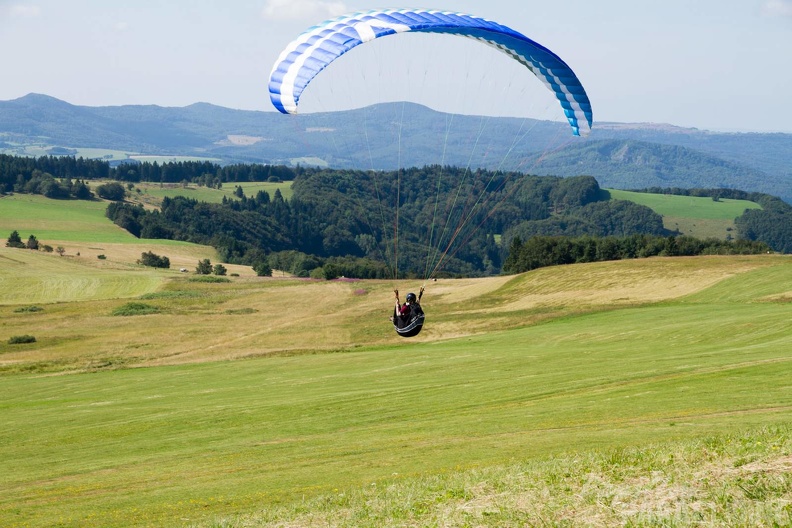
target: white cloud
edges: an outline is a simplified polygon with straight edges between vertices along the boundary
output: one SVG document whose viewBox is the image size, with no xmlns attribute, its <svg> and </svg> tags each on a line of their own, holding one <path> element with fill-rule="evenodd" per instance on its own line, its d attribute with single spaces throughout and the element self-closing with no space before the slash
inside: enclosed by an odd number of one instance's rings
<svg viewBox="0 0 792 528">
<path fill-rule="evenodd" d="M 8 6 L 9 14 L 13 17 L 18 17 L 31 18 L 39 16 L 41 13 L 41 9 L 39 6 L 31 5 L 19 4 Z"/>
<path fill-rule="evenodd" d="M 792 0 L 766 0 L 763 4 L 761 10 L 762 14 L 766 16 L 781 17 L 792 17 Z"/>
<path fill-rule="evenodd" d="M 331 0 L 267 0 L 266 4 L 262 12 L 262 16 L 268 20 L 298 20 L 303 19 L 311 21 L 318 22 L 322 19 L 339 16 L 350 11 L 344 2 Z"/>
</svg>

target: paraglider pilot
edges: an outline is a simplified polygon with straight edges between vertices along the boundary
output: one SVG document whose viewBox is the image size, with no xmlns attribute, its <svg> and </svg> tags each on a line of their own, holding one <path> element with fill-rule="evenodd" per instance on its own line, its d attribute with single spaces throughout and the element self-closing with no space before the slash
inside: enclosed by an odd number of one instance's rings
<svg viewBox="0 0 792 528">
<path fill-rule="evenodd" d="M 412 292 L 407 294 L 405 303 L 401 305 L 398 289 L 394 290 L 396 302 L 394 310 L 393 322 L 398 328 L 402 328 L 408 325 L 413 318 L 423 313 L 423 312 L 420 306 L 420 301 L 424 291 L 424 287 L 422 286 L 419 291 L 419 295 L 417 296 Z"/>
</svg>

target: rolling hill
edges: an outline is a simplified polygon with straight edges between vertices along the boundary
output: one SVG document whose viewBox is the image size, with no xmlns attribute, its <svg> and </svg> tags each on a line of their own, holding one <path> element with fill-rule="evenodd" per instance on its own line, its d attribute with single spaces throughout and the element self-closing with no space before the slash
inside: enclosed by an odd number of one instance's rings
<svg viewBox="0 0 792 528">
<path fill-rule="evenodd" d="M 513 169 L 541 175 L 595 175 L 603 185 L 630 189 L 646 187 L 702 187 L 721 186 L 776 195 L 792 203 L 792 134 L 719 133 L 648 124 L 597 123 L 588 142 L 567 139 L 567 125 L 553 122 L 445 114 L 411 103 L 388 103 L 356 110 L 285 117 L 277 113 L 235 110 L 200 102 L 180 109 L 151 106 L 90 107 L 73 105 L 44 95 L 33 94 L 11 101 L 0 101 L 0 152 L 14 154 L 71 153 L 122 158 L 129 154 L 205 157 L 230 162 L 300 163 L 332 166 L 338 168 L 386 169 L 441 163 L 460 166 Z M 401 156 L 391 147 L 398 139 L 402 142 Z"/>
<path fill-rule="evenodd" d="M 784 525 L 792 493 L 789 469 L 792 450 L 789 309 L 792 298 L 792 260 L 783 255 L 653 258 L 547 267 L 523 274 L 476 279 L 442 279 L 428 283 L 423 305 L 429 317 L 426 329 L 411 341 L 396 337 L 388 320 L 394 288 L 416 290 L 417 281 L 357 280 L 319 281 L 245 275 L 214 283 L 178 271 L 146 268 L 134 263 L 141 250 L 153 248 L 190 265 L 213 252 L 209 247 L 134 239 L 110 224 L 98 202 L 61 201 L 17 194 L 0 198 L 0 225 L 56 234 L 71 248 L 66 256 L 0 246 L 0 407 L 7 427 L 0 431 L 0 517 L 7 526 L 382 526 L 427 525 L 515 527 L 537 522 L 612 525 L 664 524 L 685 526 Z M 696 203 L 699 216 L 729 216 L 741 202 Z M 641 196 L 672 214 L 685 197 Z M 150 308 L 146 316 L 129 313 L 132 303 Z M 20 336 L 35 336 L 33 343 L 13 342 Z"/>
<path fill-rule="evenodd" d="M 108 295 L 40 303 L 36 312 L 18 295 L 28 283 L 7 282 L 10 291 L 0 307 L 0 404 L 7 424 L 0 443 L 0 471 L 3 475 L 0 515 L 9 526 L 185 526 L 301 526 L 354 525 L 431 525 L 436 516 L 460 517 L 451 525 L 520 526 L 535 518 L 564 519 L 576 513 L 559 504 L 538 511 L 525 493 L 566 498 L 602 489 L 601 498 L 571 503 L 615 524 L 636 523 L 646 514 L 664 519 L 705 509 L 722 520 L 743 513 L 765 526 L 781 516 L 790 490 L 786 480 L 776 480 L 788 465 L 790 439 L 779 427 L 788 421 L 792 401 L 788 392 L 790 268 L 789 257 L 764 255 L 749 257 L 663 258 L 554 267 L 512 277 L 440 281 L 430 284 L 424 302 L 432 323 L 417 339 L 403 340 L 394 335 L 386 318 L 394 284 L 387 281 L 305 281 L 239 277 L 225 283 L 201 283 L 177 273 L 128 269 L 128 277 L 156 276 L 161 285 L 135 279 L 129 285 L 156 314 L 121 317 L 112 315 L 128 301 Z M 667 485 L 692 490 L 704 474 L 717 489 L 695 496 L 681 491 L 670 505 L 607 493 L 631 484 L 668 495 Z M 57 256 L 0 247 L 1 257 L 28 256 L 27 270 L 45 273 L 62 263 Z M 76 259 L 64 269 L 61 278 L 78 284 L 87 271 L 106 278 L 112 273 Z M 728 507 L 718 508 L 719 483 L 737 475 Z M 8 336 L 35 335 L 37 343 L 8 344 Z M 757 483 L 749 467 L 760 462 L 765 470 Z M 492 507 L 475 508 L 474 496 Z"/>
</svg>

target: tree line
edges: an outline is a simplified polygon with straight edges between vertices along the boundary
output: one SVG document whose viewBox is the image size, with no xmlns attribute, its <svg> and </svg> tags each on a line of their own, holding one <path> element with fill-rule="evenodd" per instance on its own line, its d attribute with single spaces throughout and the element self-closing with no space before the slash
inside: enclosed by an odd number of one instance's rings
<svg viewBox="0 0 792 528">
<path fill-rule="evenodd" d="M 770 248 L 766 243 L 747 240 L 726 241 L 712 238 L 703 240 L 688 236 L 663 236 L 636 234 L 628 236 L 589 237 L 535 236 L 523 242 L 519 237 L 515 237 L 511 243 L 508 256 L 503 267 L 503 273 L 520 273 L 543 267 L 566 264 L 619 260 L 660 256 L 687 256 L 708 255 L 759 254 L 769 252 Z"/>
<path fill-rule="evenodd" d="M 290 181 L 303 170 L 299 167 L 289 167 L 281 165 L 237 164 L 222 166 L 213 162 L 199 161 L 168 162 L 160 164 L 156 162 L 136 162 L 132 159 L 112 167 L 107 160 L 87 159 L 82 157 L 56 156 L 29 157 L 0 154 L 0 193 L 19 192 L 28 192 L 24 187 L 32 180 L 47 174 L 49 178 L 63 180 L 113 180 L 122 182 L 191 183 L 212 187 L 217 187 L 230 182 Z"/>
</svg>

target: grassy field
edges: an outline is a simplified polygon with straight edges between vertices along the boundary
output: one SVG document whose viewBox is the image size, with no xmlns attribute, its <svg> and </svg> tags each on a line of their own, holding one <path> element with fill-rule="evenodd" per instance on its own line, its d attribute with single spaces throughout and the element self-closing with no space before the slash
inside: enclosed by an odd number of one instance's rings
<svg viewBox="0 0 792 528">
<path fill-rule="evenodd" d="M 713 237 L 723 239 L 731 234 L 734 238 L 734 219 L 743 214 L 745 209 L 756 209 L 761 208 L 758 204 L 744 200 L 722 199 L 716 202 L 712 198 L 643 193 L 609 189 L 612 198 L 631 201 L 649 207 L 659 214 L 663 216 L 664 228 L 671 230 L 678 230 L 683 234 L 703 238 Z"/>
<path fill-rule="evenodd" d="M 165 241 L 139 241 L 104 219 L 104 202 L 56 201 L 16 194 L 0 199 L 0 232 L 15 230 L 67 246 L 66 256 L 0 247 L 0 417 L 0 518 L 3 526 L 493 526 L 732 526 L 788 525 L 792 519 L 792 423 L 791 358 L 792 259 L 777 255 L 647 259 L 543 268 L 523 275 L 430 282 L 424 300 L 428 326 L 410 341 L 396 336 L 388 320 L 394 288 L 417 291 L 418 282 L 324 281 L 255 277 L 250 268 L 227 266 L 240 276 L 208 283 L 193 275 L 135 265 L 142 251 L 151 250 L 192 271 L 198 259 L 216 257 L 213 248 Z M 35 336 L 35 343 L 10 344 L 20 336 Z"/>
<path fill-rule="evenodd" d="M 107 202 L 99 201 L 51 200 L 39 195 L 16 194 L 0 197 L 0 233 L 9 233 L 16 229 L 25 242 L 30 234 L 34 234 L 43 244 L 51 241 L 67 242 L 72 241 L 104 243 L 130 243 L 136 240 L 134 236 L 115 225 L 105 217 Z"/>
<path fill-rule="evenodd" d="M 141 269 L 133 263 L 147 250 L 169 257 L 173 269 L 184 267 L 193 270 L 199 260 L 206 258 L 217 262 L 217 252 L 211 247 L 177 241 L 139 239 L 112 223 L 105 215 L 106 201 L 53 200 L 37 195 L 15 194 L 0 198 L 0 240 L 4 241 L 12 231 L 17 230 L 24 243 L 30 235 L 35 235 L 40 244 L 64 247 L 66 259 L 58 261 L 58 255 L 29 252 L 19 252 L 0 246 L 0 261 L 9 265 L 0 267 L 0 281 L 10 281 L 18 273 L 39 284 L 30 291 L 40 291 L 43 297 L 31 296 L 31 302 L 46 302 L 45 286 L 60 281 L 64 284 L 75 271 L 69 262 L 79 261 L 78 269 L 83 271 L 82 275 L 102 277 L 100 270 L 114 269 L 119 270 Z M 14 301 L 14 290 L 4 288 L 0 293 L 0 304 Z M 249 276 L 255 275 L 249 267 L 228 265 L 229 271 Z M 49 302 L 78 300 L 72 297 L 62 297 L 60 290 Z M 128 289 L 134 295 L 142 294 L 133 287 Z M 107 259 L 99 262 L 98 255 L 104 255 Z"/>
<path fill-rule="evenodd" d="M 283 197 L 288 200 L 292 195 L 291 182 L 251 182 L 225 183 L 222 189 L 216 189 L 190 184 L 186 186 L 178 184 L 170 184 L 138 183 L 135 190 L 131 194 L 130 199 L 153 207 L 159 207 L 163 197 L 183 196 L 197 200 L 212 203 L 219 203 L 225 198 L 234 198 L 234 191 L 236 186 L 242 187 L 246 196 L 254 197 L 258 191 L 263 190 L 267 192 L 272 196 L 276 189 L 280 190 Z M 138 188 L 142 192 L 137 192 Z"/>
<path fill-rule="evenodd" d="M 159 313 L 132 318 L 111 315 L 128 300 L 101 299 L 45 304 L 40 312 L 18 311 L 27 304 L 0 305 L 0 407 L 6 426 L 0 433 L 0 516 L 8 526 L 86 525 L 367 526 L 443 525 L 519 526 L 529 521 L 576 525 L 584 513 L 593 525 L 617 524 L 659 511 L 670 518 L 701 511 L 689 498 L 651 509 L 673 491 L 694 489 L 703 474 L 713 478 L 695 500 L 718 496 L 717 478 L 731 478 L 732 490 L 765 490 L 765 499 L 720 498 L 754 520 L 780 519 L 792 497 L 792 484 L 769 470 L 788 467 L 791 455 L 789 431 L 776 429 L 792 418 L 790 303 L 792 299 L 792 260 L 779 256 L 654 259 L 547 268 L 519 276 L 430 283 L 425 298 L 428 326 L 415 340 L 397 339 L 387 320 L 392 282 L 320 282 L 239 277 L 227 283 L 201 283 L 179 274 L 162 276 L 154 293 L 140 285 L 138 301 L 158 307 Z M 37 343 L 10 346 L 7 335 L 35 334 Z"/>
</svg>

